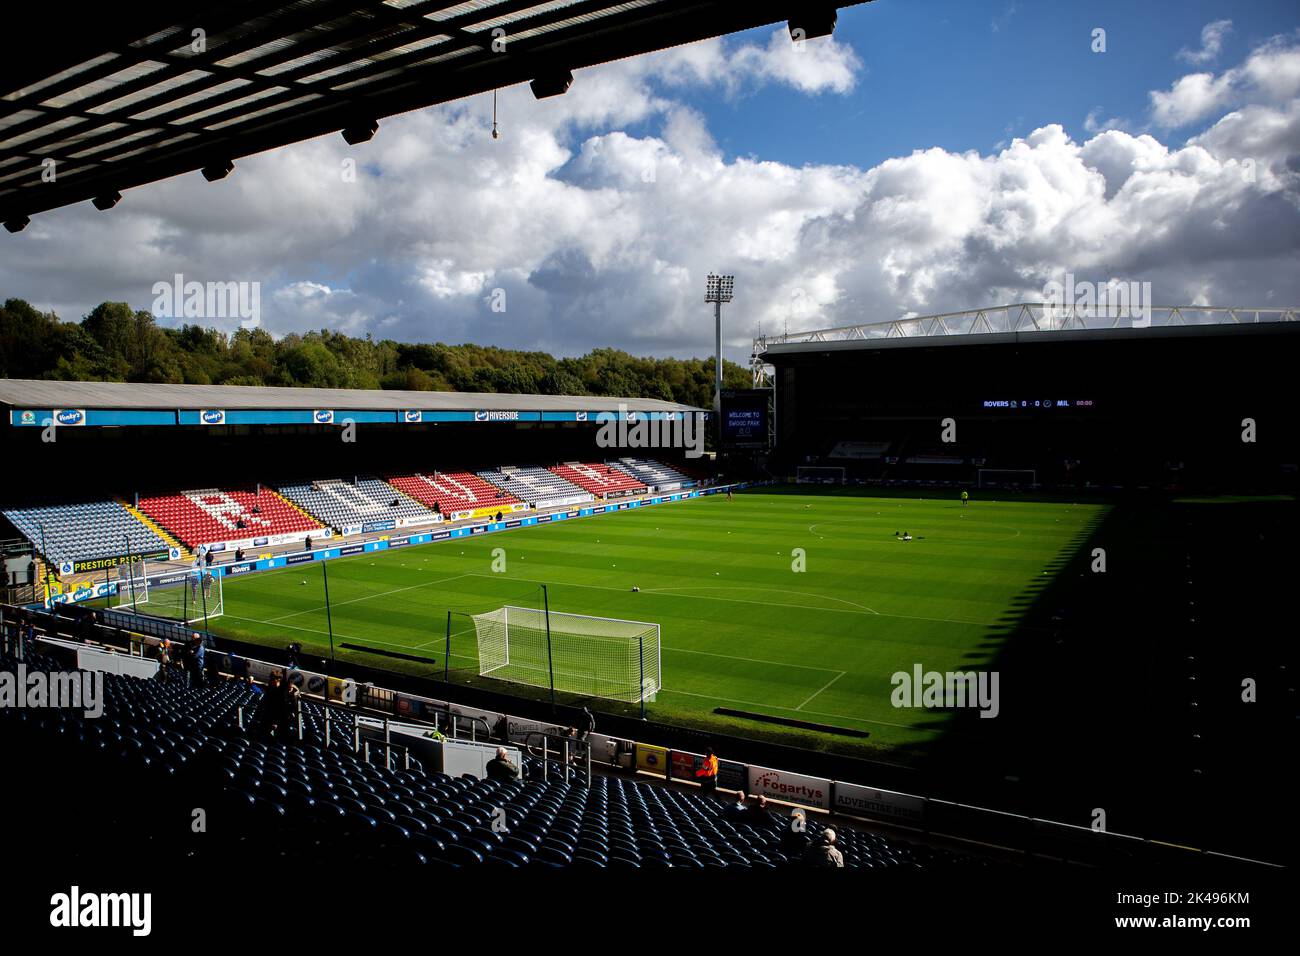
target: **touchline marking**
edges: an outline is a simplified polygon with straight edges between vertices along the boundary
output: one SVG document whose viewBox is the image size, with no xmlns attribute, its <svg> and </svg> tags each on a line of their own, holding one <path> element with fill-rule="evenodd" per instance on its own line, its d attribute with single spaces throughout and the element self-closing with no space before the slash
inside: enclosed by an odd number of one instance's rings
<svg viewBox="0 0 1300 956">
<path fill-rule="evenodd" d="M 795 708 L 796 711 L 802 710 L 804 706 L 827 689 L 848 672 L 840 671 L 836 676 L 829 681 L 822 687 L 811 695 Z"/>
<path fill-rule="evenodd" d="M 380 640 L 370 637 L 359 637 L 335 632 L 333 636 L 339 639 L 358 642 L 364 644 L 380 644 L 391 647 L 401 648 L 408 651 L 419 649 L 428 645 L 419 645 L 414 647 L 409 643 L 398 643 Z M 311 634 L 326 636 L 328 632 L 324 630 L 308 628 L 292 625 L 283 624 L 278 626 Z M 224 615 L 227 617 L 252 623 L 265 624 L 269 622 L 260 619 L 243 617 L 236 615 Z M 453 652 L 451 657 L 469 660 L 475 660 L 475 658 Z"/>
<path fill-rule="evenodd" d="M 422 649 L 440 644 L 445 643 L 446 637 L 416 645 L 416 649 Z M 453 639 L 460 636 L 474 632 L 476 628 L 472 626 L 462 630 L 454 632 L 450 635 Z M 463 655 L 452 654 L 451 656 L 456 656 L 465 657 Z M 393 645 L 397 647 L 403 645 Z M 477 659 L 475 658 L 465 658 L 468 659 Z"/>
<path fill-rule="evenodd" d="M 668 688 L 661 688 L 658 693 L 689 696 L 709 700 L 722 701 L 789 713 L 801 713 L 834 718 L 854 722 L 888 726 L 923 733 L 939 734 L 944 731 L 938 728 L 929 728 L 833 713 L 812 711 L 798 711 L 788 708 L 745 700 L 721 697 L 717 695 L 689 692 Z"/>
<path fill-rule="evenodd" d="M 835 672 L 835 668 L 828 668 L 809 665 L 804 665 L 750 658 L 724 654 L 664 646 L 664 650 L 676 653 L 683 653 L 717 657 L 730 660 L 758 663 L 774 666 L 779 666 L 828 672 Z M 844 672 L 840 672 L 841 677 Z"/>
<path fill-rule="evenodd" d="M 450 582 L 470 575 L 466 573 L 442 579 L 425 582 L 415 585 L 364 595 L 360 597 L 343 601 L 331 602 L 327 607 L 332 608 L 386 596 L 433 585 Z M 326 610 L 326 606 L 308 609 L 261 621 L 268 624 L 275 623 L 297 616 Z"/>
</svg>

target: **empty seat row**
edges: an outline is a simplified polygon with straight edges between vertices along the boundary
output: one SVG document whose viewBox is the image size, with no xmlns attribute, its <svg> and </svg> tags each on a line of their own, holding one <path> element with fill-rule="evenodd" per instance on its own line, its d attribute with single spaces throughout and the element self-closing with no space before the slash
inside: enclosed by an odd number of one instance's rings
<svg viewBox="0 0 1300 956">
<path fill-rule="evenodd" d="M 516 497 L 498 488 L 472 472 L 457 472 L 445 473 L 436 471 L 426 474 L 422 473 L 390 477 L 385 480 L 394 487 L 425 506 L 447 515 L 487 507 L 496 507 L 520 503 Z"/>
<path fill-rule="evenodd" d="M 171 545 L 156 532 L 143 523 L 119 501 L 96 502 L 4 511 L 4 516 L 56 567 L 67 561 L 80 561 L 133 554 L 138 555 L 166 553 Z"/>
<path fill-rule="evenodd" d="M 258 491 L 203 489 L 189 491 L 174 495 L 140 499 L 140 510 L 191 548 L 240 539 L 315 531 L 322 525 L 269 490 Z"/>
<path fill-rule="evenodd" d="M 278 488 L 279 493 L 328 525 L 339 529 L 371 522 L 402 519 L 419 520 L 432 518 L 432 513 L 428 508 L 389 485 L 374 478 L 361 478 L 354 483 L 336 479 L 315 481 L 309 484 L 288 485 Z"/>
<path fill-rule="evenodd" d="M 570 462 L 549 468 L 553 473 L 575 485 L 596 495 L 625 494 L 643 491 L 646 487 L 645 483 L 613 464 Z"/>
<path fill-rule="evenodd" d="M 590 492 L 543 468 L 530 468 L 510 466 L 504 466 L 498 470 L 479 472 L 480 477 L 523 501 L 543 507 L 553 502 L 565 501 L 572 503 L 592 500 L 594 496 Z"/>
<path fill-rule="evenodd" d="M 499 782 L 368 762 L 351 749 L 349 734 L 335 732 L 327 749 L 320 726 L 303 741 L 272 738 L 258 732 L 258 714 L 266 699 L 236 680 L 196 689 L 172 682 L 107 675 L 103 718 L 89 720 L 74 711 L 10 709 L 0 713 L 0 733 L 35 737 L 46 749 L 61 748 L 66 768 L 80 766 L 83 759 L 97 758 L 117 768 L 114 776 L 135 779 L 164 806 L 167 784 L 183 784 L 230 812 L 213 818 L 239 824 L 228 828 L 231 840 L 197 841 L 187 852 L 228 853 L 247 862 L 271 845 L 276 855 L 333 863 L 342 857 L 448 865 L 565 866 L 636 868 L 768 868 L 800 863 L 805 839 L 791 837 L 785 818 L 755 810 L 739 811 L 719 799 L 618 778 L 596 778 L 591 786 L 571 781 L 522 780 Z M 848 868 L 966 866 L 990 861 L 869 833 L 840 828 L 836 842 Z M 809 819 L 807 838 L 816 841 L 823 827 Z M 306 709 L 319 726 L 325 711 L 315 705 Z M 236 717 L 242 706 L 247 730 L 240 731 Z M 147 842 L 150 835 L 133 833 L 130 839 Z"/>
<path fill-rule="evenodd" d="M 684 482 L 691 481 L 690 477 L 681 471 L 654 460 L 630 457 L 624 457 L 617 460 L 617 466 L 645 484 L 667 490 L 678 487 Z"/>
</svg>

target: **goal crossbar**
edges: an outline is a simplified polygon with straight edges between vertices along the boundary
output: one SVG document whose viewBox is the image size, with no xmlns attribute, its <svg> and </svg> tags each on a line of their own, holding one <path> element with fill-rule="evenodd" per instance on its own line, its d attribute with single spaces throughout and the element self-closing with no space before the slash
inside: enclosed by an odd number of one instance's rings
<svg viewBox="0 0 1300 956">
<path fill-rule="evenodd" d="M 563 693 L 641 703 L 653 701 L 661 686 L 660 626 L 654 623 L 541 610 L 507 605 L 490 612 L 473 615 L 481 676 L 541 687 L 551 687 Z"/>
</svg>

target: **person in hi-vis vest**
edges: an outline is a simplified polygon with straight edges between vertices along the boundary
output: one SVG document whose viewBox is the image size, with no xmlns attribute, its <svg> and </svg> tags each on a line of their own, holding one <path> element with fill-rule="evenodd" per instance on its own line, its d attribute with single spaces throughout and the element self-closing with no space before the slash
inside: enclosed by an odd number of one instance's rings
<svg viewBox="0 0 1300 956">
<path fill-rule="evenodd" d="M 718 760 L 711 748 L 707 748 L 705 757 L 700 766 L 695 772 L 696 779 L 706 793 L 711 793 L 716 790 L 718 770 Z"/>
</svg>

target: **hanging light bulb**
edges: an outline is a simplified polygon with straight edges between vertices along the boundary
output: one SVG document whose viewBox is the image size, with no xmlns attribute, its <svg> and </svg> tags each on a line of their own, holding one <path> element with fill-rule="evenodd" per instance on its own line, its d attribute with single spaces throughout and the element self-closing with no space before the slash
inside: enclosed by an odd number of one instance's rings
<svg viewBox="0 0 1300 956">
<path fill-rule="evenodd" d="M 500 134 L 498 129 L 497 116 L 497 91 L 495 89 L 493 95 L 493 124 L 491 132 L 492 138 L 495 140 L 500 138 Z"/>
</svg>

